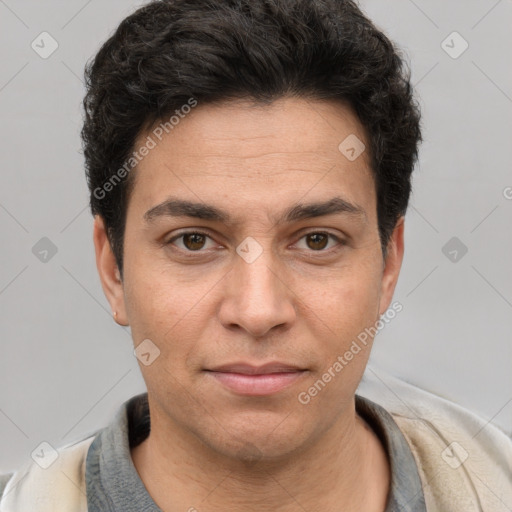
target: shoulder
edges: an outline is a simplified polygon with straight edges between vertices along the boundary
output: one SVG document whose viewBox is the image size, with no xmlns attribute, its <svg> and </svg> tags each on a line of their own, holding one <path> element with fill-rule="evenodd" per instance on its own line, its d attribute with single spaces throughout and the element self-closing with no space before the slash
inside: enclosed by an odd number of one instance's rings
<svg viewBox="0 0 512 512">
<path fill-rule="evenodd" d="M 13 473 L 9 473 L 11 474 L 6 474 L 0 475 L 0 498 L 1 498 L 5 487 L 10 479 L 13 475 Z"/>
<path fill-rule="evenodd" d="M 85 495 L 85 463 L 89 447 L 96 435 L 93 435 L 58 449 L 49 454 L 42 454 L 41 460 L 37 461 L 31 459 L 16 472 L 0 477 L 0 511 L 19 512 L 26 510 L 34 510 L 34 505 L 38 504 L 37 512 L 47 512 L 66 509 L 63 505 L 71 504 L 69 509 L 78 510 L 83 510 L 75 507 L 84 505 Z M 48 493 L 49 488 L 52 492 Z"/>
<path fill-rule="evenodd" d="M 424 488 L 427 505 L 448 511 L 457 510 L 509 511 L 512 507 L 512 439 L 497 427 L 475 414 L 448 400 L 376 370 L 369 368 L 357 392 L 380 405 L 390 413 L 406 439 L 416 460 Z"/>
</svg>

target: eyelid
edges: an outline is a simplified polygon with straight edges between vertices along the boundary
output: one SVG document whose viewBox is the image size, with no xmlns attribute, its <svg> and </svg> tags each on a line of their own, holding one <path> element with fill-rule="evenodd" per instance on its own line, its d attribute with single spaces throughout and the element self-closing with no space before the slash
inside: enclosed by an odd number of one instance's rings
<svg viewBox="0 0 512 512">
<path fill-rule="evenodd" d="M 206 237 L 213 240 L 213 239 L 212 235 L 205 231 L 203 231 L 199 229 L 189 229 L 180 232 L 174 235 L 166 241 L 165 240 L 164 245 L 168 245 L 175 241 L 176 240 L 186 235 L 194 234 L 198 234 Z M 191 252 L 195 252 L 193 251 L 188 251 Z M 195 251 L 198 252 L 202 252 L 200 251 Z"/>
<path fill-rule="evenodd" d="M 320 256 L 330 254 L 338 250 L 343 246 L 347 244 L 347 242 L 345 238 L 333 233 L 329 230 L 325 229 L 320 229 L 316 228 L 318 229 L 313 229 L 300 234 L 297 241 L 295 244 L 301 240 L 308 235 L 313 234 L 324 234 L 333 239 L 338 243 L 329 249 L 319 250 L 316 251 L 311 249 L 307 252 L 311 255 L 316 255 Z"/>
<path fill-rule="evenodd" d="M 311 234 L 326 234 L 338 243 L 335 247 L 325 250 L 320 250 L 316 251 L 312 250 L 308 251 L 312 254 L 317 254 L 319 255 L 331 253 L 347 243 L 345 239 L 327 229 L 315 228 L 305 228 L 309 231 L 300 231 L 296 243 L 305 237 Z M 177 233 L 165 242 L 164 245 L 172 245 L 172 242 L 186 235 L 193 234 L 198 234 L 210 239 L 213 240 L 213 236 L 209 233 L 200 229 L 191 229 L 189 228 Z M 207 252 L 209 251 L 200 249 L 201 250 L 194 251 L 177 248 L 177 250 L 193 255 Z"/>
</svg>

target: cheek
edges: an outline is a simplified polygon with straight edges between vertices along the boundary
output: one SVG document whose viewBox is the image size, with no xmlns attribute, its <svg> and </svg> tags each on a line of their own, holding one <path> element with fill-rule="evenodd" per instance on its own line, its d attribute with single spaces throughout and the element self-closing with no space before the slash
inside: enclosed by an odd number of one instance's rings
<svg viewBox="0 0 512 512">
<path fill-rule="evenodd" d="M 304 299 L 326 324 L 333 327 L 333 331 L 340 335 L 338 339 L 345 340 L 356 331 L 363 329 L 370 323 L 374 323 L 378 319 L 380 290 L 380 275 L 373 265 L 348 265 L 333 272 L 321 281 L 321 286 L 316 286 L 312 294 L 312 287 L 303 287 L 302 292 Z"/>
<path fill-rule="evenodd" d="M 125 300 L 128 317 L 135 344 L 139 338 L 146 338 L 153 339 L 157 338 L 157 334 L 166 326 L 162 324 L 165 317 L 169 320 L 169 316 L 175 309 L 173 303 L 175 299 L 171 293 L 163 294 L 162 291 L 165 288 L 164 283 L 157 281 L 149 274 L 145 273 L 141 267 L 132 267 L 132 272 L 126 276 L 125 293 Z"/>
<path fill-rule="evenodd" d="M 206 278 L 193 280 L 179 275 L 175 270 L 167 270 L 161 267 L 132 264 L 129 271 L 126 275 L 125 296 L 126 307 L 135 346 L 145 339 L 151 340 L 160 350 L 161 361 L 165 361 L 165 365 L 173 368 L 173 372 L 185 371 L 184 364 L 193 353 L 201 333 L 206 329 L 205 323 L 211 316 L 211 312 L 206 310 L 208 306 L 207 295 L 214 282 Z"/>
<path fill-rule="evenodd" d="M 173 326 L 180 327 L 180 320 L 185 314 L 183 300 L 168 281 L 168 277 L 157 273 L 149 267 L 131 262 L 130 266 L 125 268 L 130 271 L 125 274 L 125 284 L 124 293 L 126 309 L 135 348 L 144 340 L 150 339 L 160 351 L 158 363 L 167 355 L 168 347 L 166 340 L 173 335 Z M 140 367 L 144 371 L 146 367 Z"/>
<path fill-rule="evenodd" d="M 310 303 L 318 313 L 316 321 L 318 326 L 316 331 L 315 342 L 321 364 L 311 378 L 302 388 L 297 398 L 306 409 L 314 415 L 324 416 L 327 423 L 331 422 L 348 405 L 361 379 L 368 361 L 372 344 L 372 328 L 378 319 L 379 298 L 378 273 L 370 269 L 362 273 L 353 271 L 333 281 L 329 287 L 325 287 L 323 292 L 310 298 Z"/>
</svg>

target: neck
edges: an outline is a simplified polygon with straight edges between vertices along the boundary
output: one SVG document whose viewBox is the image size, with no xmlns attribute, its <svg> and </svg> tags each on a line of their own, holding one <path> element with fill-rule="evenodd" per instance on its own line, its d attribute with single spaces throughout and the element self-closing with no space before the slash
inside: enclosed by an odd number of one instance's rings
<svg viewBox="0 0 512 512">
<path fill-rule="evenodd" d="M 170 424 L 151 407 L 151 432 L 147 439 L 132 450 L 133 462 L 150 495 L 164 512 L 213 510 L 258 512 L 264 510 L 277 510 L 284 512 L 319 509 L 332 510 L 379 512 L 384 511 L 390 479 L 389 465 L 383 448 L 374 433 L 356 413 L 353 403 L 321 438 L 279 459 L 263 458 L 254 445 L 248 445 L 235 458 L 226 456 L 213 450 L 188 431 L 182 431 L 175 423 Z"/>
</svg>

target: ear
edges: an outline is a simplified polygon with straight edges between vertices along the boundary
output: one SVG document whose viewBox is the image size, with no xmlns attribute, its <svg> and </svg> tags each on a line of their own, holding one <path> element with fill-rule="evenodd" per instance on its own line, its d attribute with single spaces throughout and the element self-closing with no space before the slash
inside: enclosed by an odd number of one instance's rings
<svg viewBox="0 0 512 512">
<path fill-rule="evenodd" d="M 383 315 L 390 305 L 398 279 L 404 254 L 404 217 L 402 216 L 398 220 L 388 243 L 387 251 L 387 255 L 385 260 L 381 284 L 381 291 L 379 311 L 379 315 Z"/>
<path fill-rule="evenodd" d="M 99 215 L 95 215 L 93 235 L 95 250 L 97 267 L 103 290 L 112 310 L 113 314 L 115 313 L 114 320 L 119 324 L 124 326 L 128 325 L 124 297 L 124 289 L 120 274 L 107 234 L 104 221 Z"/>
</svg>

